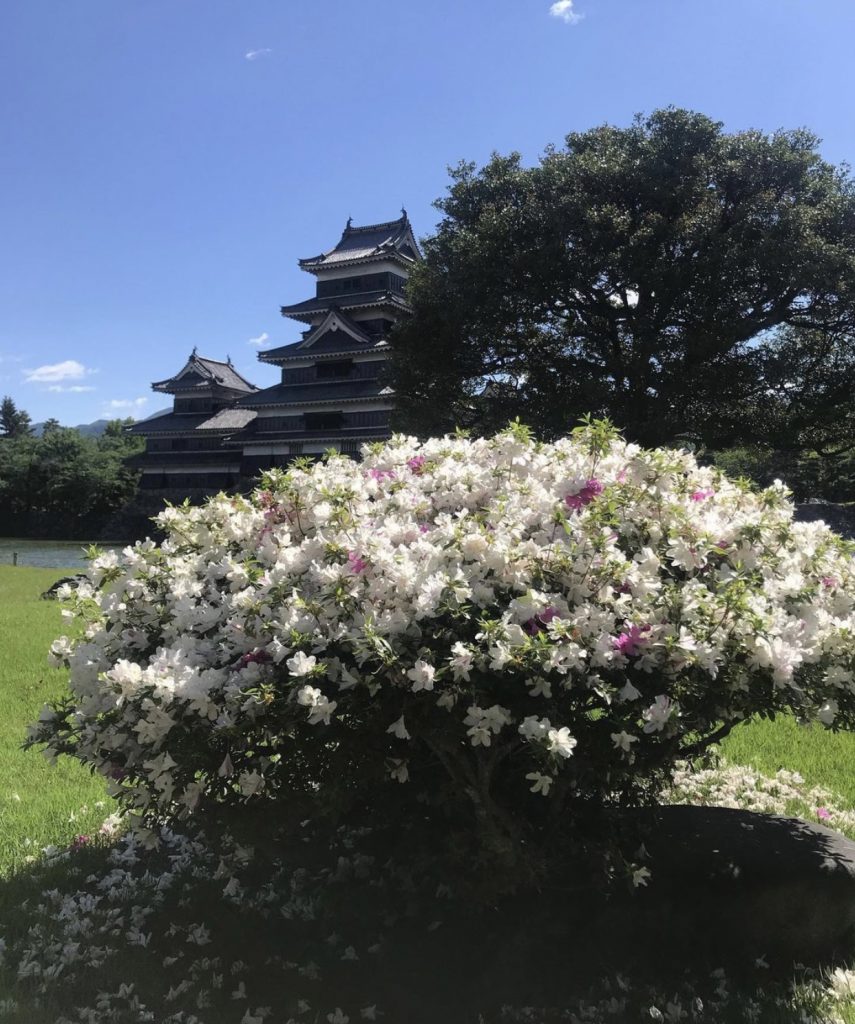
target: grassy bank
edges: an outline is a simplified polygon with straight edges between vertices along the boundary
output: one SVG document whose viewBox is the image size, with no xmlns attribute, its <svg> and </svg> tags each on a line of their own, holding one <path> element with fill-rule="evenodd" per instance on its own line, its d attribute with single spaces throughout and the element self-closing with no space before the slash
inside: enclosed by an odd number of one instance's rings
<svg viewBox="0 0 855 1024">
<path fill-rule="evenodd" d="M 103 781 L 93 778 L 85 768 L 69 761 L 51 767 L 38 752 L 21 750 L 27 724 L 36 718 L 44 702 L 62 692 L 66 674 L 48 667 L 46 656 L 51 641 L 64 630 L 57 602 L 40 600 L 40 594 L 64 573 L 60 570 L 0 566 L 0 706 L 4 710 L 0 718 L 0 875 L 18 868 L 25 859 L 49 844 L 65 845 L 76 835 L 99 823 L 109 812 L 109 807 L 94 808 L 92 804 L 105 800 Z M 72 817 L 85 805 L 90 810 L 72 821 Z"/>
</svg>

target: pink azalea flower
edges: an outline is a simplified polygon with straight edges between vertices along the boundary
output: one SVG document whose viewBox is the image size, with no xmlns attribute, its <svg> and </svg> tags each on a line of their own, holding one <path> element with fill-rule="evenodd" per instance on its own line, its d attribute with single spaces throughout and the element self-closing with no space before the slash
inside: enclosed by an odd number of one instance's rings
<svg viewBox="0 0 855 1024">
<path fill-rule="evenodd" d="M 541 612 L 524 623 L 523 627 L 530 635 L 534 636 L 545 630 L 546 626 L 558 615 L 557 609 L 550 605 Z"/>
<path fill-rule="evenodd" d="M 823 587 L 827 589 L 831 589 L 839 585 L 839 581 L 835 577 L 829 576 L 824 576 L 821 581 Z"/>
<path fill-rule="evenodd" d="M 697 502 L 701 502 L 715 495 L 715 490 L 712 488 L 703 488 L 694 491 L 690 496 L 690 500 Z"/>
<path fill-rule="evenodd" d="M 408 460 L 407 465 L 414 474 L 421 474 L 424 465 L 426 461 L 426 457 L 423 455 L 419 455 L 413 457 Z"/>
<path fill-rule="evenodd" d="M 239 668 L 244 668 L 251 664 L 256 663 L 262 664 L 271 662 L 271 656 L 266 650 L 260 649 L 244 654 L 241 658 L 238 665 Z"/>
<path fill-rule="evenodd" d="M 69 847 L 74 851 L 82 849 L 85 846 L 90 843 L 90 836 L 83 834 L 74 837 Z"/>
<path fill-rule="evenodd" d="M 386 470 L 374 468 L 368 470 L 367 474 L 370 478 L 381 482 L 386 479 L 394 479 L 396 475 L 393 470 Z"/>
<path fill-rule="evenodd" d="M 429 532 L 430 528 L 431 527 L 427 524 L 420 524 L 419 527 L 419 531 L 424 534 L 425 533 Z"/>
<path fill-rule="evenodd" d="M 826 807 L 821 807 L 816 810 L 817 817 L 822 821 L 828 821 L 831 817 L 831 813 Z"/>
<path fill-rule="evenodd" d="M 361 557 L 356 551 L 350 551 L 348 554 L 348 559 L 349 567 L 353 573 L 358 574 L 364 572 L 368 565 L 368 562 Z"/>
<path fill-rule="evenodd" d="M 574 511 L 578 511 L 587 505 L 603 492 L 603 484 L 594 478 L 588 480 L 584 486 L 576 493 L 567 495 L 564 500 L 568 508 Z"/>
<path fill-rule="evenodd" d="M 288 520 L 289 516 L 280 503 L 277 502 L 272 492 L 267 491 L 259 493 L 259 504 L 263 511 L 264 515 L 265 524 L 262 530 L 262 538 L 270 533 L 273 526 Z"/>
<path fill-rule="evenodd" d="M 612 638 L 613 647 L 621 654 L 627 657 L 634 657 L 640 654 L 647 639 L 645 634 L 649 633 L 650 626 L 640 626 L 633 625 L 616 637 Z"/>
</svg>

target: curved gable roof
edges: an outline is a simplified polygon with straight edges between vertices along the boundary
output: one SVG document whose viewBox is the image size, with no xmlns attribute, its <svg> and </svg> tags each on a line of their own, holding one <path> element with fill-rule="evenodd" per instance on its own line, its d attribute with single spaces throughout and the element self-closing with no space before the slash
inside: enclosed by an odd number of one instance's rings
<svg viewBox="0 0 855 1024">
<path fill-rule="evenodd" d="M 258 388 L 241 375 L 233 366 L 230 361 L 224 362 L 198 356 L 194 349 L 184 366 L 179 372 L 172 377 L 152 384 L 152 390 L 164 392 L 186 391 L 217 386 L 231 390 L 249 393 L 256 392 Z"/>
<path fill-rule="evenodd" d="M 406 262 L 414 262 L 422 257 L 406 212 L 402 209 L 402 215 L 397 220 L 364 226 L 353 226 L 349 219 L 337 246 L 317 256 L 299 260 L 299 266 L 308 271 L 315 271 L 330 266 L 385 256 L 402 259 Z"/>
</svg>

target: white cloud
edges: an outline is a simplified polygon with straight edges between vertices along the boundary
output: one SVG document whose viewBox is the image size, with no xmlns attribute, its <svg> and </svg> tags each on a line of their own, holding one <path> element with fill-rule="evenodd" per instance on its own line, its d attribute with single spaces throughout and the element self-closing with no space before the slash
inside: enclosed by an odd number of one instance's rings
<svg viewBox="0 0 855 1024">
<path fill-rule="evenodd" d="M 92 386 L 76 385 L 64 386 L 66 385 L 50 385 L 46 390 L 50 392 L 63 393 L 78 393 L 91 392 L 96 390 L 96 388 Z"/>
<path fill-rule="evenodd" d="M 577 24 L 584 16 L 574 11 L 574 0 L 556 0 L 549 8 L 549 12 L 552 16 L 560 19 L 569 24 Z"/>
<path fill-rule="evenodd" d="M 108 412 L 129 412 L 140 411 L 149 401 L 148 397 L 140 397 L 135 399 L 121 400 L 111 400 L 105 403 L 104 409 Z"/>
<path fill-rule="evenodd" d="M 264 346 L 269 339 L 269 336 L 267 332 L 262 332 L 258 337 L 250 338 L 247 343 L 252 346 L 259 347 Z"/>
<path fill-rule="evenodd" d="M 66 360 L 60 363 L 44 365 L 31 370 L 24 368 L 25 380 L 29 383 L 54 383 L 67 380 L 75 380 L 80 379 L 96 371 L 87 368 L 76 360 Z"/>
<path fill-rule="evenodd" d="M 269 55 L 272 51 L 270 48 L 262 48 L 254 50 L 250 50 L 244 54 L 246 60 L 250 61 L 254 61 L 262 57 Z"/>
</svg>

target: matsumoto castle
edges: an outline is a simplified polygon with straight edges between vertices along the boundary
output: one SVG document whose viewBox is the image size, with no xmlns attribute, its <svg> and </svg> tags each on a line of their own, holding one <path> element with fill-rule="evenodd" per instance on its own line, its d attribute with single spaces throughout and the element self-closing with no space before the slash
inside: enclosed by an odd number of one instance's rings
<svg viewBox="0 0 855 1024">
<path fill-rule="evenodd" d="M 326 253 L 299 261 L 299 267 L 316 278 L 315 296 L 281 309 L 282 315 L 305 325 L 299 341 L 259 353 L 259 361 L 281 367 L 281 383 L 261 390 L 240 375 L 231 364 L 198 355 L 195 349 L 183 367 L 169 379 L 153 383 L 152 390 L 173 395 L 173 408 L 132 425 L 128 430 L 146 438 L 146 450 L 128 463 L 141 470 L 141 490 L 191 496 L 246 487 L 262 470 L 285 465 L 297 456 L 318 456 L 330 448 L 355 456 L 364 442 L 388 439 L 394 395 L 383 379 L 389 353 L 387 337 L 394 322 L 409 312 L 404 288 L 411 266 L 422 257 L 405 210 L 398 220 L 356 228 L 349 220 L 338 243 Z"/>
</svg>

